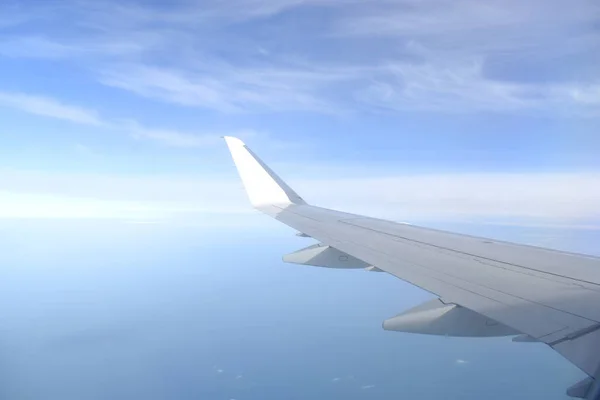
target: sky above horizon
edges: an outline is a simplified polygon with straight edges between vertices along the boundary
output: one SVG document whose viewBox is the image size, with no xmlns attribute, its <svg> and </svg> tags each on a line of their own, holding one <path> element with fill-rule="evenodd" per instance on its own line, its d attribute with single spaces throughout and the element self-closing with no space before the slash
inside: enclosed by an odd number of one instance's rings
<svg viewBox="0 0 600 400">
<path fill-rule="evenodd" d="M 386 399 L 397 395 L 411 398 L 500 399 L 565 398 L 564 389 L 582 377 L 580 371 L 543 346 L 510 343 L 510 339 L 462 340 L 382 332 L 380 321 L 430 298 L 429 294 L 384 274 L 304 268 L 282 264 L 280 256 L 307 245 L 293 231 L 251 209 L 222 136 L 238 136 L 309 203 L 339 210 L 558 249 L 599 255 L 600 219 L 600 7 L 594 0 L 491 0 L 345 0 L 94 0 L 8 0 L 0 2 L 0 316 L 0 398 L 37 400 L 164 399 L 252 400 L 309 398 Z"/>
<path fill-rule="evenodd" d="M 598 6 L 592 1 L 581 1 L 575 6 L 563 1 L 443 1 L 385 0 L 372 2 L 315 0 L 153 1 L 5 1 L 0 6 L 0 76 L 0 117 L 2 122 L 0 180 L 0 217 L 101 218 L 172 221 L 200 220 L 217 224 L 247 215 L 249 211 L 221 135 L 239 136 L 303 195 L 317 204 L 399 219 L 526 220 L 531 223 L 586 225 L 598 219 L 600 143 L 597 126 L 600 115 L 600 92 Z"/>
</svg>

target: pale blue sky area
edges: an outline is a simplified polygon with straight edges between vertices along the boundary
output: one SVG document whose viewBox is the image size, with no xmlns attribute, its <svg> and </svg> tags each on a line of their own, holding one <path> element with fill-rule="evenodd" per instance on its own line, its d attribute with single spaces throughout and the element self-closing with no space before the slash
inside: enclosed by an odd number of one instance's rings
<svg viewBox="0 0 600 400">
<path fill-rule="evenodd" d="M 598 32 L 592 0 L 570 7 L 561 1 L 504 2 L 438 1 L 424 3 L 408 1 L 351 2 L 274 0 L 220 2 L 214 1 L 147 2 L 67 1 L 54 2 L 3 2 L 0 15 L 0 74 L 5 77 L 0 88 L 0 115 L 3 121 L 2 160 L 9 167 L 63 170 L 151 173 L 160 170 L 179 173 L 206 169 L 206 163 L 222 157 L 217 138 L 225 133 L 250 137 L 274 153 L 275 162 L 288 159 L 279 147 L 291 147 L 301 160 L 342 165 L 360 160 L 402 172 L 446 170 L 520 171 L 598 169 L 596 124 L 599 110 Z M 73 147 L 99 153 L 103 157 L 79 159 Z"/>
<path fill-rule="evenodd" d="M 281 263 L 280 256 L 307 245 L 291 231 L 251 210 L 221 135 L 239 136 L 309 202 L 342 210 L 596 255 L 600 224 L 600 34 L 595 1 L 521 0 L 405 0 L 347 1 L 331 0 L 25 1 L 0 1 L 0 320 L 0 396 L 4 399 L 230 399 L 243 400 L 337 398 L 559 399 L 581 374 L 557 355 L 538 345 L 512 344 L 509 339 L 459 340 L 382 332 L 381 321 L 429 298 L 425 293 L 386 275 L 293 267 Z"/>
<path fill-rule="evenodd" d="M 0 75 L 0 116 L 2 123 L 0 154 L 0 203 L 15 216 L 111 216 L 129 214 L 141 218 L 195 218 L 199 214 L 242 212 L 248 208 L 239 194 L 239 183 L 220 136 L 239 136 L 295 186 L 300 185 L 306 197 L 325 205 L 364 211 L 405 210 L 401 217 L 500 218 L 531 218 L 583 224 L 600 219 L 597 210 L 600 137 L 596 129 L 599 115 L 598 32 L 594 1 L 582 1 L 574 8 L 558 0 L 481 2 L 471 0 L 420 2 L 405 0 L 342 3 L 328 0 L 259 0 L 154 2 L 70 1 L 4 2 L 0 6 Z M 407 177 L 425 176 L 442 192 L 430 194 L 431 205 L 422 210 L 426 186 L 405 185 Z M 488 196 L 474 208 L 472 191 Z M 394 185 L 380 185 L 381 177 L 395 179 Z M 335 196 L 325 197 L 324 180 Z M 82 198 L 104 212 L 91 211 Z"/>
</svg>

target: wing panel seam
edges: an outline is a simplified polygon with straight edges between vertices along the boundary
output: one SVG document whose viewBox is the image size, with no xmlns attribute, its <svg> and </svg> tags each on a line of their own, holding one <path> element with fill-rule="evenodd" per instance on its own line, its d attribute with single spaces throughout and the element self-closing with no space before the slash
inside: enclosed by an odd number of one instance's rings
<svg viewBox="0 0 600 400">
<path fill-rule="evenodd" d="M 417 240 L 379 230 L 358 225 L 342 220 L 338 220 L 338 222 L 356 227 L 362 229 L 398 238 L 408 241 L 421 244 L 426 246 L 433 247 L 456 253 L 478 258 L 503 264 L 508 265 L 527 270 L 534 271 L 539 273 L 558 277 L 567 280 L 589 284 L 600 288 L 600 285 L 596 283 L 580 279 L 570 277 L 525 266 L 495 259 L 454 249 Z M 500 268 L 500 267 L 487 264 L 495 268 Z M 515 271 L 514 272 L 523 274 L 523 272 Z M 548 279 L 547 277 L 542 279 Z"/>
</svg>

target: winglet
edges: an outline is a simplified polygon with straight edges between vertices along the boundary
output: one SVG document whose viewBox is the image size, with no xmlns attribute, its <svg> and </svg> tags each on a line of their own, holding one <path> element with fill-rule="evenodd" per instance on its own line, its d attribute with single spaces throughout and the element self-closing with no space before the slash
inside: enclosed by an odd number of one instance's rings
<svg viewBox="0 0 600 400">
<path fill-rule="evenodd" d="M 240 139 L 234 137 L 226 136 L 224 138 L 231 153 L 232 157 L 252 205 L 256 208 L 273 205 L 306 204 L 304 200 L 296 193 L 250 150 Z"/>
</svg>

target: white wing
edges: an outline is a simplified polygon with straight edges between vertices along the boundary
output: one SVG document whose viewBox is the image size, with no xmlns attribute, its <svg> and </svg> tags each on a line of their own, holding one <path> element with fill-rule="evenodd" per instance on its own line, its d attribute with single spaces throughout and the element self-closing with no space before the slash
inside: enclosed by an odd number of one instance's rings
<svg viewBox="0 0 600 400">
<path fill-rule="evenodd" d="M 384 322 L 384 329 L 417 333 L 458 336 L 491 336 L 518 335 L 515 341 L 537 341 L 546 343 L 588 374 L 589 378 L 571 387 L 568 392 L 571 396 L 600 400 L 600 258 L 452 233 L 340 212 L 309 205 L 286 184 L 237 138 L 225 137 L 253 207 L 322 243 L 285 256 L 285 261 L 335 268 L 363 268 L 390 273 L 440 297 Z"/>
</svg>

